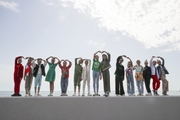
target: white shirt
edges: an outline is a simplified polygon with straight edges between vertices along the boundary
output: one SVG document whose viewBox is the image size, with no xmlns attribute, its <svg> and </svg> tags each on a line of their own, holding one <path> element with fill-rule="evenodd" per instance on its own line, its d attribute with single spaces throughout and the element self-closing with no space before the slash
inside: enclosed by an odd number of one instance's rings
<svg viewBox="0 0 180 120">
<path fill-rule="evenodd" d="M 90 67 L 91 69 L 90 65 L 91 67 L 91 61 L 89 60 L 87 61 L 89 62 L 88 65 L 83 67 L 82 76 L 81 78 L 84 80 L 85 79 L 90 79 Z"/>
<path fill-rule="evenodd" d="M 38 71 L 37 75 L 38 74 L 42 74 L 41 65 L 42 64 L 38 65 L 39 66 Z M 44 68 L 47 64 L 47 62 L 44 62 L 43 66 L 44 64 Z"/>
<path fill-rule="evenodd" d="M 157 75 L 157 78 L 159 78 L 159 76 L 157 68 L 154 66 L 153 67 L 152 61 L 153 63 L 153 58 L 151 58 L 150 63 L 151 71 L 151 75 Z"/>
</svg>

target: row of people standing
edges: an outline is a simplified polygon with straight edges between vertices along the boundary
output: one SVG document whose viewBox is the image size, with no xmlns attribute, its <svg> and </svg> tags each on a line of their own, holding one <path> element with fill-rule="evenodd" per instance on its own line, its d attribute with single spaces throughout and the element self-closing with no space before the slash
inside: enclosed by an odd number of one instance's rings
<svg viewBox="0 0 180 120">
<path fill-rule="evenodd" d="M 135 71 L 135 75 L 136 83 L 138 90 L 138 96 L 143 96 L 144 92 L 143 82 L 145 82 L 145 85 L 147 92 L 146 96 L 152 96 L 152 93 L 150 87 L 151 79 L 151 77 L 153 81 L 152 84 L 153 92 L 155 96 L 158 96 L 158 90 L 160 86 L 160 80 L 162 80 L 162 95 L 168 95 L 167 93 L 169 90 L 168 86 L 168 81 L 166 78 L 166 74 L 169 74 L 164 64 L 164 60 L 162 57 L 158 56 L 159 57 L 152 56 L 151 60 L 150 61 L 150 66 L 148 66 L 148 62 L 146 59 L 144 63 L 144 68 L 141 64 L 140 60 L 137 60 L 135 66 L 133 66 L 133 64 L 132 60 L 128 57 L 124 55 L 117 57 L 116 70 L 115 74 L 116 76 L 116 87 L 115 85 L 116 90 L 116 94 L 117 96 L 119 95 L 124 96 L 125 94 L 123 84 L 123 82 L 126 76 L 127 84 L 127 92 L 129 96 L 135 96 L 134 78 L 133 71 L 134 69 Z M 127 64 L 127 69 L 125 70 L 123 65 L 122 64 L 124 60 L 123 57 L 129 59 L 129 61 Z M 162 59 L 160 60 L 154 60 L 152 59 L 157 58 Z M 156 67 L 156 62 L 159 65 L 157 66 Z"/>
<path fill-rule="evenodd" d="M 158 62 L 159 66 L 157 67 L 159 71 L 154 73 L 155 69 L 156 61 L 150 61 L 151 70 L 148 66 L 148 62 L 146 60 L 144 69 L 140 64 L 139 59 L 136 66 L 133 66 L 132 60 L 124 55 L 117 58 L 115 76 L 116 85 L 115 87 L 116 95 L 123 95 L 125 94 L 123 86 L 123 80 L 125 79 L 124 75 L 126 75 L 127 83 L 127 91 L 129 95 L 134 95 L 134 83 L 133 70 L 136 69 L 136 74 L 135 76 L 139 94 L 137 95 L 143 95 L 143 79 L 145 83 L 148 94 L 146 95 L 152 95 L 151 91 L 149 86 L 151 77 L 153 78 L 153 91 L 155 95 L 158 95 L 157 91 L 160 85 L 159 79 L 162 79 L 163 85 L 163 95 L 167 95 L 168 87 L 168 83 L 164 75 L 169 73 L 164 66 L 164 59 L 160 57 L 157 57 L 162 59 L 163 65 L 159 59 Z M 61 78 L 61 96 L 67 96 L 68 81 L 69 75 L 69 70 L 72 65 L 71 61 L 67 60 L 60 60 L 56 57 L 51 56 L 45 60 L 40 59 L 42 58 L 35 59 L 31 57 L 27 57 L 28 61 L 25 67 L 24 75 L 26 96 L 32 96 L 30 92 L 33 78 L 34 75 L 35 79 L 34 81 L 35 85 L 34 90 L 35 92 L 35 96 L 40 96 L 40 91 L 42 76 L 47 76 L 44 80 L 50 82 L 50 94 L 47 96 L 53 96 L 54 88 L 54 83 L 56 74 L 55 69 L 58 64 L 61 69 L 61 73 L 62 71 Z M 92 67 L 93 73 L 93 88 L 94 92 L 93 96 L 100 96 L 98 92 L 99 92 L 99 79 L 101 80 L 103 77 L 104 96 L 109 96 L 110 90 L 110 75 L 109 70 L 111 67 L 110 62 L 111 56 L 108 52 L 104 51 L 99 51 L 94 54 L 93 59 L 93 63 Z M 88 88 L 88 96 L 91 96 L 90 91 L 90 78 L 91 60 L 87 59 L 77 58 L 75 59 L 74 80 L 74 92 L 73 96 L 76 96 L 76 86 L 78 86 L 78 96 L 80 96 L 80 92 L 81 80 L 83 80 L 83 87 L 82 96 L 86 95 L 85 94 L 85 89 L 86 83 Z M 20 84 L 23 77 L 23 71 L 24 67 L 21 63 L 24 57 L 20 56 L 15 59 L 14 82 L 14 94 L 11 96 L 22 96 L 19 94 L 20 90 Z M 126 71 L 123 66 L 122 64 L 124 57 L 130 60 L 128 63 Z M 45 71 L 45 67 L 48 62 L 49 69 L 46 75 Z M 100 63 L 98 53 L 102 53 L 102 60 Z M 84 67 L 82 67 L 82 62 L 86 63 Z M 51 57 L 51 62 L 48 61 Z M 35 64 L 36 59 L 38 64 Z M 58 62 L 55 63 L 56 58 Z M 158 72 L 160 74 L 154 74 Z M 44 64 L 41 62 L 44 61 Z"/>
</svg>

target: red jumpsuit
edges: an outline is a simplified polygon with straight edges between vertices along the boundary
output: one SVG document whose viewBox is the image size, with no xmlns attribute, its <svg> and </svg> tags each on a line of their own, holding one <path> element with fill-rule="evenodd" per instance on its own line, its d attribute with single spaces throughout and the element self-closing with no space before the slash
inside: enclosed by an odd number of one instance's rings
<svg viewBox="0 0 180 120">
<path fill-rule="evenodd" d="M 16 57 L 15 60 L 14 73 L 14 92 L 15 94 L 19 94 L 20 90 L 20 85 L 23 75 L 23 70 L 24 68 L 22 64 L 17 63 L 17 60 L 23 56 L 18 56 L 20 57 Z"/>
</svg>

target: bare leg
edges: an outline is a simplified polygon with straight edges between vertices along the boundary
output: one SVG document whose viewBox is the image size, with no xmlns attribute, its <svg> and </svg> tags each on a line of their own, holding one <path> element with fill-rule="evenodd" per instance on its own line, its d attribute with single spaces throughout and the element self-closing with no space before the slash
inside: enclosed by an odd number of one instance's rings
<svg viewBox="0 0 180 120">
<path fill-rule="evenodd" d="M 34 89 L 35 91 L 35 95 L 36 93 L 36 87 Z"/>
<path fill-rule="evenodd" d="M 38 87 L 38 94 L 40 91 L 40 87 Z"/>
<path fill-rule="evenodd" d="M 78 86 L 78 95 L 80 95 L 80 86 Z"/>
</svg>

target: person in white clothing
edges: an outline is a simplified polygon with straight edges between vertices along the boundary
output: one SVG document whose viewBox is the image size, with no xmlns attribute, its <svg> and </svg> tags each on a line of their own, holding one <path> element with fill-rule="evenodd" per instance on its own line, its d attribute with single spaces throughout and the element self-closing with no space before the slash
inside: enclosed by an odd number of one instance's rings
<svg viewBox="0 0 180 120">
<path fill-rule="evenodd" d="M 160 85 L 160 83 L 158 71 L 156 67 L 156 61 L 154 60 L 153 62 L 153 58 L 155 58 L 155 56 L 152 56 L 151 60 L 150 60 L 151 74 L 153 81 L 152 86 L 153 84 L 153 91 L 155 96 L 158 96 L 159 95 L 157 91 L 159 89 Z"/>
<path fill-rule="evenodd" d="M 85 66 L 83 68 L 82 75 L 81 79 L 82 77 L 83 83 L 83 87 L 82 96 L 86 95 L 85 94 L 85 87 L 87 82 L 88 92 L 88 96 L 92 96 L 90 93 L 90 72 L 91 60 L 87 59 L 84 59 L 85 63 Z"/>
</svg>

